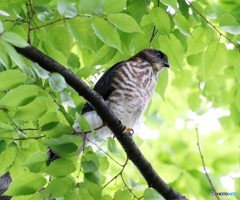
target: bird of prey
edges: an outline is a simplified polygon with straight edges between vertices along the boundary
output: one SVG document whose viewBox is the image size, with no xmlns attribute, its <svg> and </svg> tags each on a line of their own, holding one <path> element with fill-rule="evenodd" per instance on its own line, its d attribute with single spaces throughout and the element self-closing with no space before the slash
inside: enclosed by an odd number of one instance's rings
<svg viewBox="0 0 240 200">
<path fill-rule="evenodd" d="M 110 108 L 126 127 L 131 128 L 138 122 L 140 117 L 146 109 L 152 97 L 157 81 L 158 76 L 164 68 L 169 68 L 168 56 L 159 50 L 151 49 L 146 49 L 141 51 L 129 59 L 116 64 L 106 71 L 98 81 L 93 89 L 102 96 Z M 111 131 L 106 127 L 89 102 L 83 106 L 82 114 L 91 126 L 93 130 L 96 130 L 97 137 L 104 140 L 111 135 Z M 95 139 L 91 133 L 84 134 L 85 142 L 85 146 L 91 145 L 88 141 L 94 141 Z M 81 132 L 81 128 L 77 123 L 73 127 L 76 132 Z"/>
</svg>

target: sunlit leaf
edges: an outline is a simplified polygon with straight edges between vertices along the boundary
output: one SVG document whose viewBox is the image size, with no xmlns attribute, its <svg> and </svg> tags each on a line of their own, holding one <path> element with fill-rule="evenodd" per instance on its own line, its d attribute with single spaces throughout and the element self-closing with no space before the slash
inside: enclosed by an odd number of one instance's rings
<svg viewBox="0 0 240 200">
<path fill-rule="evenodd" d="M 117 31 L 116 32 L 116 28 L 103 19 L 102 18 L 94 17 L 92 19 L 92 26 L 94 30 L 94 31 L 99 38 L 101 40 L 109 46 L 113 47 L 119 50 L 121 50 L 121 43 L 119 35 Z M 112 34 L 109 34 L 110 33 Z"/>
<path fill-rule="evenodd" d="M 210 77 L 214 75 L 222 69 L 220 68 L 223 68 L 225 64 L 227 56 L 226 48 L 224 44 L 220 43 L 216 44 L 210 44 L 204 54 L 203 66 L 204 72 L 204 79 L 206 80 Z"/>
<path fill-rule="evenodd" d="M 76 16 L 78 13 L 78 11 L 75 6 L 75 3 L 73 3 L 61 1 L 59 2 L 58 2 L 57 6 L 59 13 L 63 16 L 68 18 L 72 18 Z"/>
<path fill-rule="evenodd" d="M 22 85 L 20 86 L 15 88 L 9 91 L 0 101 L 0 105 L 2 105 L 10 107 L 16 107 L 22 105 L 23 105 L 29 101 L 33 100 L 37 95 L 39 88 L 33 85 Z"/>
<path fill-rule="evenodd" d="M 168 83 L 168 78 L 169 80 L 168 74 L 168 70 L 165 69 L 164 71 L 160 73 L 158 80 L 157 87 L 156 85 L 156 90 L 155 90 L 164 100 L 164 96 Z"/>
<path fill-rule="evenodd" d="M 34 152 L 27 160 L 25 164 L 26 167 L 32 172 L 39 172 L 45 168 L 46 168 L 46 164 L 47 156 L 46 152 Z"/>
<path fill-rule="evenodd" d="M 178 11 L 179 10 L 177 4 L 178 4 L 177 0 L 161 0 L 162 3 L 168 6 L 170 6 L 176 11 Z"/>
<path fill-rule="evenodd" d="M 71 173 L 75 171 L 76 167 L 73 162 L 74 161 L 72 161 L 68 159 L 67 159 L 62 158 L 58 159 L 53 162 L 46 168 L 46 172 L 51 175 L 56 177 L 65 176 L 66 176 Z"/>
<path fill-rule="evenodd" d="M 82 141 L 81 137 L 73 135 L 64 135 L 58 138 L 54 138 L 50 139 L 44 143 L 55 151 L 61 154 L 67 154 L 72 153 L 77 151 L 77 150 L 80 146 Z"/>
<path fill-rule="evenodd" d="M 159 44 L 161 48 L 168 56 L 170 64 L 170 66 L 172 66 L 177 68 L 182 69 L 183 65 L 184 55 L 184 49 L 182 45 L 178 39 L 177 39 L 175 35 L 171 34 L 170 33 L 170 37 L 166 36 L 160 36 L 159 40 Z"/>
<path fill-rule="evenodd" d="M 33 63 L 33 68 L 36 73 L 40 78 L 45 79 L 49 77 L 49 72 L 44 69 L 37 64 L 38 63 Z"/>
<path fill-rule="evenodd" d="M 190 37 L 187 39 L 188 41 L 187 55 L 191 55 L 199 53 L 203 51 L 208 45 L 211 40 L 212 36 L 212 30 L 210 28 L 206 28 L 198 27 L 192 32 L 192 37 Z"/>
<path fill-rule="evenodd" d="M 65 79 L 59 74 L 53 73 L 55 74 L 51 74 L 49 78 L 49 83 L 51 88 L 57 91 L 61 91 L 65 89 L 67 86 Z"/>
<path fill-rule="evenodd" d="M 48 108 L 47 107 L 47 102 L 45 98 L 41 97 L 38 97 L 35 99 L 30 103 L 24 106 L 18 108 L 14 116 L 14 118 L 19 120 L 26 121 L 33 121 L 38 119 L 46 112 Z"/>
<path fill-rule="evenodd" d="M 98 14 L 102 12 L 103 12 L 103 2 L 105 1 L 94 0 L 88 1 L 90 0 L 81 0 L 79 4 L 79 11 L 85 13 L 91 13 Z"/>
<path fill-rule="evenodd" d="M 229 14 L 224 14 L 220 19 L 219 25 L 220 25 L 223 30 L 229 33 L 237 35 L 240 34 L 240 25 L 234 18 L 234 17 Z"/>
<path fill-rule="evenodd" d="M 0 159 L 3 161 L 5 161 L 1 163 L 0 172 L 0 176 L 4 175 L 7 171 L 6 171 L 8 167 L 10 167 L 13 163 L 15 159 L 16 155 L 16 151 L 13 147 L 9 147 L 7 148 L 2 152 L 0 154 Z"/>
<path fill-rule="evenodd" d="M 191 36 L 191 33 L 189 29 L 189 24 L 185 17 L 182 15 L 177 13 L 174 17 L 174 21 L 177 27 L 178 27 L 182 34 L 184 34 L 186 36 Z"/>
<path fill-rule="evenodd" d="M 8 195 L 12 196 L 19 195 L 25 195 L 32 194 L 41 189 L 46 183 L 47 182 L 45 178 L 41 177 L 41 175 L 36 173 L 26 172 L 24 172 L 18 176 L 13 180 L 5 194 Z"/>
<path fill-rule="evenodd" d="M 145 190 L 143 196 L 145 200 L 164 200 L 164 198 L 157 192 L 153 189 L 152 188 L 148 188 L 146 189 Z"/>
<path fill-rule="evenodd" d="M 135 20 L 135 19 L 130 16 L 126 14 L 120 13 L 116 14 L 111 14 L 107 16 L 108 21 L 118 28 L 119 29 L 124 32 L 130 33 L 135 32 L 142 32 L 141 28 L 139 26 Z"/>
<path fill-rule="evenodd" d="M 169 34 L 170 30 L 170 25 L 171 27 L 170 20 L 170 19 L 167 13 L 162 9 L 158 7 L 158 8 L 153 9 L 150 13 L 151 19 L 153 23 L 157 28 L 161 34 Z"/>
<path fill-rule="evenodd" d="M 109 14 L 112 13 L 117 13 L 123 11 L 126 6 L 126 4 L 127 0 L 118 0 L 117 4 L 115 0 L 105 0 L 104 3 L 104 11 Z"/>
<path fill-rule="evenodd" d="M 15 48 L 6 42 L 2 40 L 0 40 L 1 43 L 5 50 L 11 58 L 16 64 L 19 68 L 24 69 L 24 63 L 22 59 L 18 53 L 16 52 Z"/>
<path fill-rule="evenodd" d="M 118 190 L 115 192 L 114 199 L 115 200 L 124 200 L 122 199 L 127 200 L 131 200 L 132 199 L 131 194 L 128 190 Z"/>
<path fill-rule="evenodd" d="M 74 38 L 75 39 L 76 39 L 79 45 L 91 50 L 96 50 L 98 45 L 98 39 L 94 32 L 92 27 L 91 24 L 91 19 L 83 17 L 81 18 L 75 18 L 71 20 L 68 24 L 68 25 L 70 32 Z"/>
<path fill-rule="evenodd" d="M 44 194 L 47 198 L 48 197 L 51 195 L 53 197 L 60 197 L 66 194 L 71 190 L 74 188 L 74 184 L 75 184 L 72 178 L 68 177 L 64 177 L 60 178 L 57 178 L 53 180 L 49 183 L 44 191 Z"/>
<path fill-rule="evenodd" d="M 5 41 L 13 45 L 14 46 L 18 47 L 23 48 L 29 45 L 28 44 L 20 35 L 19 35 L 13 32 L 4 32 L 1 36 L 0 38 Z"/>
<path fill-rule="evenodd" d="M 1 84 L 0 85 L 0 90 L 7 90 L 15 87 L 25 82 L 27 78 L 26 75 L 18 70 L 9 70 L 7 71 L 1 72 L 0 75 L 0 80 Z M 9 78 L 10 77 L 12 78 Z"/>
<path fill-rule="evenodd" d="M 3 33 L 4 29 L 2 22 L 0 20 L 0 34 Z"/>
</svg>

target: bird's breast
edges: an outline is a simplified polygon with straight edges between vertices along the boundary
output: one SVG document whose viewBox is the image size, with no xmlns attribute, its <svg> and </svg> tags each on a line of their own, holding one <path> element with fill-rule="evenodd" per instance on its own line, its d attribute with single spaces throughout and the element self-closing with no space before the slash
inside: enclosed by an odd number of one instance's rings
<svg viewBox="0 0 240 200">
<path fill-rule="evenodd" d="M 145 110 L 149 103 L 156 85 L 156 77 L 154 73 L 153 74 L 153 69 L 151 65 L 146 62 L 140 62 L 142 63 L 134 62 L 127 62 L 118 72 L 114 78 L 112 83 L 113 93 L 109 96 L 108 103 L 110 107 L 120 119 L 124 123 L 132 127 L 138 120 L 140 116 Z"/>
</svg>

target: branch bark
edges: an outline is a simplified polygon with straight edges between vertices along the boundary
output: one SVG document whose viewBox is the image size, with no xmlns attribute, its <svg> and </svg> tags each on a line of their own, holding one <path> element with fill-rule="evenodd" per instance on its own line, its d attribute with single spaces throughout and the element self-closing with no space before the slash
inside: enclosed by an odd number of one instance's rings
<svg viewBox="0 0 240 200">
<path fill-rule="evenodd" d="M 169 200 L 183 200 L 187 198 L 175 191 L 164 182 L 159 176 L 148 161 L 146 159 L 136 145 L 131 136 L 131 134 L 123 134 L 124 126 L 120 121 L 111 111 L 101 96 L 89 87 L 78 77 L 70 70 L 61 65 L 51 58 L 44 54 L 33 46 L 28 46 L 24 48 L 20 48 L 16 47 L 17 52 L 34 62 L 38 63 L 41 67 L 50 72 L 55 72 L 60 74 L 64 77 L 66 81 L 78 94 L 86 99 L 93 106 L 97 113 L 112 131 L 117 139 L 120 143 L 125 151 L 129 159 L 133 162 L 147 182 L 149 186 L 153 188 L 158 192 L 165 198 Z"/>
</svg>

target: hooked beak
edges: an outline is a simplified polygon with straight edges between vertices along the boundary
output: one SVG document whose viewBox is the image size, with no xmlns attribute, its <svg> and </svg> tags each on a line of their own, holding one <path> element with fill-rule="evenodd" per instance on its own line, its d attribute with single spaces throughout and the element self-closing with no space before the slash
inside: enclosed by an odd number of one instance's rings
<svg viewBox="0 0 240 200">
<path fill-rule="evenodd" d="M 171 65 L 167 62 L 164 62 L 164 67 L 169 68 L 170 66 Z"/>
</svg>

